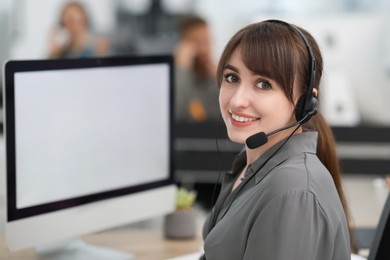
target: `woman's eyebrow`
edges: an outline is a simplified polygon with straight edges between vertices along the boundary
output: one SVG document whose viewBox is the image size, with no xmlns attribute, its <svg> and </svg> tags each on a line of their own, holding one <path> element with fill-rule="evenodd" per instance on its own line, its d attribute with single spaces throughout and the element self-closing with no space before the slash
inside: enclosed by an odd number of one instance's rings
<svg viewBox="0 0 390 260">
<path fill-rule="evenodd" d="M 226 64 L 224 68 L 225 69 L 229 69 L 237 73 L 239 73 L 239 69 L 236 67 L 232 65 L 228 64 Z"/>
<path fill-rule="evenodd" d="M 225 69 L 229 69 L 239 74 L 240 70 L 236 67 L 230 64 L 226 64 L 224 68 Z M 251 74 L 254 76 L 263 77 L 261 78 L 269 79 L 268 77 L 262 76 L 262 75 L 255 72 L 251 71 Z"/>
<path fill-rule="evenodd" d="M 226 64 L 224 68 L 224 69 L 228 69 L 233 71 L 239 74 L 239 72 L 240 72 L 238 68 L 230 64 Z M 268 77 L 262 75 L 255 72 L 251 71 L 251 74 L 254 76 L 259 77 L 270 81 L 272 80 Z"/>
</svg>

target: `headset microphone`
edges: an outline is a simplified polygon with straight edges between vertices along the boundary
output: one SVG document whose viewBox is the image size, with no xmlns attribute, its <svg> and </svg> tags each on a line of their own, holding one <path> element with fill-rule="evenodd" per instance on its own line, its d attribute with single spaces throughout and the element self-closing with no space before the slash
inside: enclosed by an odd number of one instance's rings
<svg viewBox="0 0 390 260">
<path fill-rule="evenodd" d="M 268 142 L 268 136 L 264 133 L 266 132 L 260 132 L 251 136 L 246 139 L 246 146 L 251 149 L 254 149 L 259 147 L 263 145 Z"/>
<path fill-rule="evenodd" d="M 313 107 L 311 111 L 306 114 L 303 118 L 296 122 L 287 126 L 273 131 L 267 134 L 263 133 L 265 132 L 260 132 L 255 134 L 251 136 L 246 139 L 246 146 L 250 149 L 255 149 L 267 143 L 268 141 L 268 137 L 279 132 L 286 130 L 295 126 L 298 125 L 302 124 L 308 121 L 311 117 L 317 113 L 317 106 Z"/>
<path fill-rule="evenodd" d="M 268 134 L 265 134 L 265 132 L 260 132 L 255 134 L 251 136 L 246 139 L 246 146 L 250 149 L 255 149 L 267 143 L 268 141 L 268 137 L 272 135 L 282 131 L 293 127 L 299 124 L 304 118 L 303 119 L 299 121 L 287 126 L 273 131 Z"/>
</svg>

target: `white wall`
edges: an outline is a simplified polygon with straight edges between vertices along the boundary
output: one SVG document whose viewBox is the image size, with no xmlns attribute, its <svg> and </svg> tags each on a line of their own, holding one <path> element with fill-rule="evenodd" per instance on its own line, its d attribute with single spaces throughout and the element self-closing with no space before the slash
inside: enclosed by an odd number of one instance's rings
<svg viewBox="0 0 390 260">
<path fill-rule="evenodd" d="M 314 13 L 335 12 L 341 8 L 343 0 L 277 0 L 279 1 L 271 0 L 245 0 L 245 4 L 243 1 L 231 0 L 196 0 L 196 12 L 203 16 L 210 23 L 214 42 L 214 53 L 215 59 L 218 59 L 221 52 L 230 37 L 237 31 L 244 26 L 254 21 L 261 14 L 267 13 L 271 17 L 277 15 L 298 15 L 307 16 Z"/>
</svg>

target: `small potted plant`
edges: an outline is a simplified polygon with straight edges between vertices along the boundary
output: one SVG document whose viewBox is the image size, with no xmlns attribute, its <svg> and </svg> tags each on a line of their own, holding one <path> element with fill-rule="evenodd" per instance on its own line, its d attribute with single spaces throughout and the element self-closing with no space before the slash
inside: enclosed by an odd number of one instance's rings
<svg viewBox="0 0 390 260">
<path fill-rule="evenodd" d="M 195 191 L 190 191 L 180 186 L 177 191 L 176 205 L 176 209 L 174 213 L 169 214 L 165 217 L 164 228 L 164 233 L 167 238 L 178 239 L 186 239 L 193 238 L 196 233 L 196 212 L 193 206 L 197 195 Z"/>
</svg>

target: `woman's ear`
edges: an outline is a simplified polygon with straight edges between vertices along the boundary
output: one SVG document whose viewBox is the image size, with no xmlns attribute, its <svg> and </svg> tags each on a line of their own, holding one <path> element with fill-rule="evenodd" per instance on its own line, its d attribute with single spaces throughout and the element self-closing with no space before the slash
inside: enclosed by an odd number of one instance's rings
<svg viewBox="0 0 390 260">
<path fill-rule="evenodd" d="M 313 97 L 318 98 L 318 90 L 315 88 L 313 88 Z"/>
</svg>

